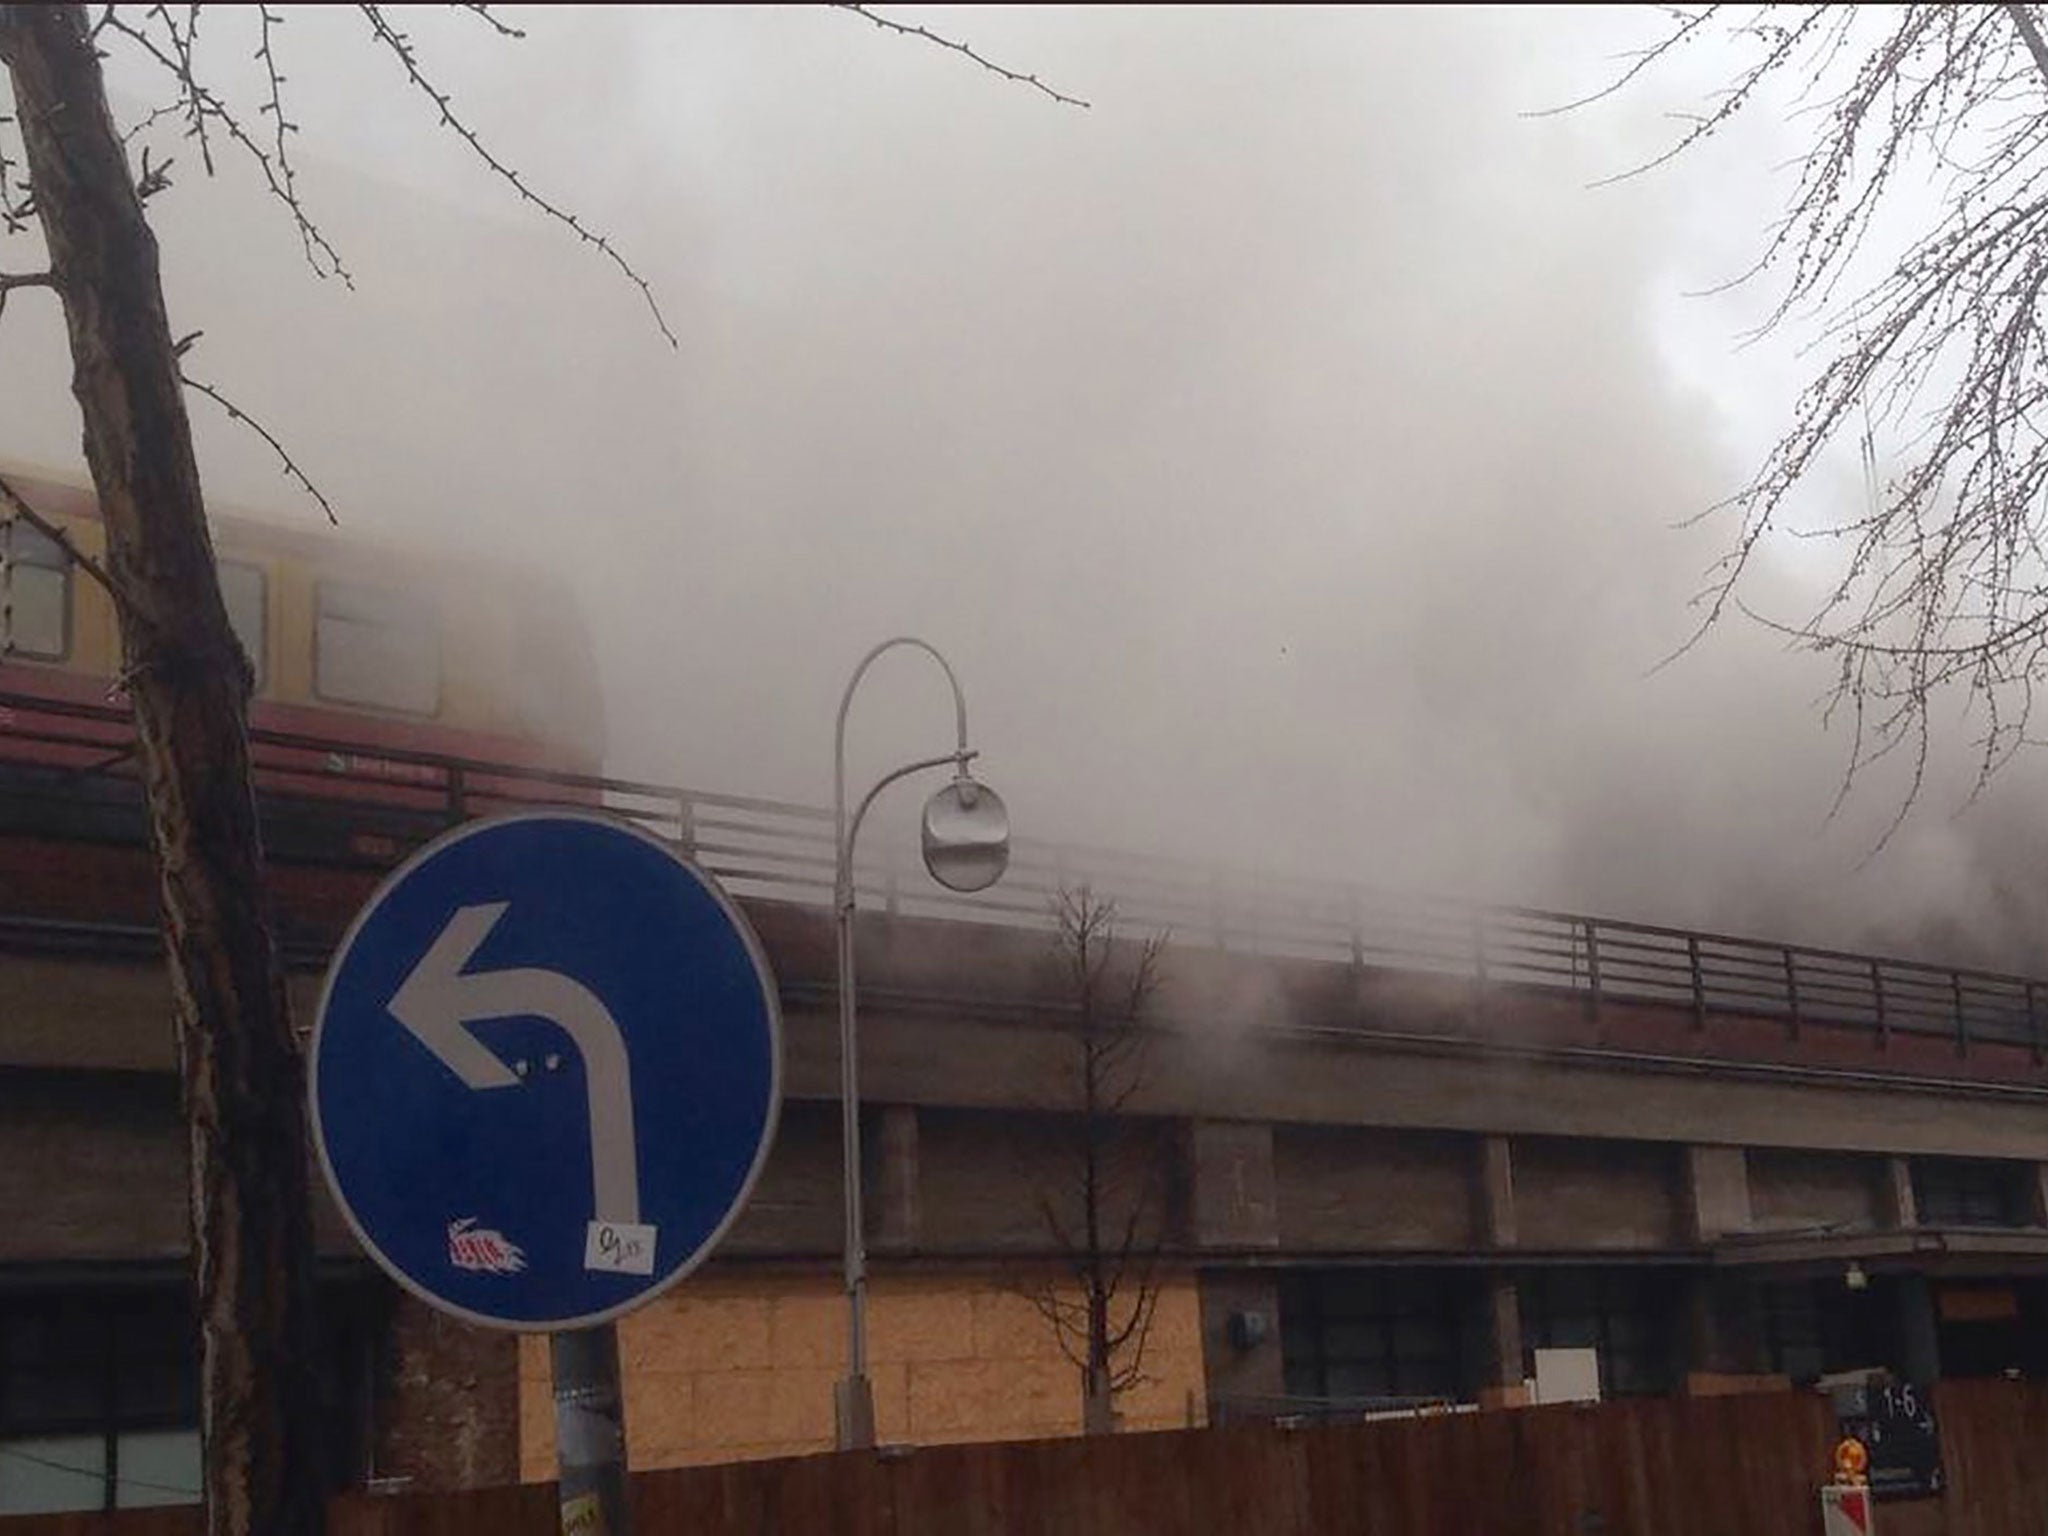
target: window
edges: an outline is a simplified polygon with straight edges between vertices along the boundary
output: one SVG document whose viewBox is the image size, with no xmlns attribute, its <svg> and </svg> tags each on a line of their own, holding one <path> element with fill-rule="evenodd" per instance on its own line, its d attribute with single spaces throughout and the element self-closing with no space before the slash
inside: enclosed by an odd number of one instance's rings
<svg viewBox="0 0 2048 1536">
<path fill-rule="evenodd" d="M 1663 1286 L 1652 1272 L 1621 1269 L 1561 1269 L 1534 1271 L 1523 1278 L 1519 1291 L 1526 1373 L 1534 1375 L 1533 1350 L 1540 1348 L 1594 1348 L 1598 1355 L 1603 1396 L 1656 1394 L 1668 1389 L 1671 1372 L 1669 1319 L 1671 1308 Z"/>
<path fill-rule="evenodd" d="M 1342 1399 L 1460 1398 L 1463 1394 L 1461 1315 L 1465 1289 L 1448 1276 L 1429 1272 L 1387 1270 L 1290 1274 L 1283 1282 L 1280 1311 L 1284 1379 L 1289 1397 Z"/>
<path fill-rule="evenodd" d="M 366 584 L 334 581 L 318 584 L 315 647 L 315 692 L 330 700 L 417 714 L 434 714 L 439 706 L 441 650 L 439 624 L 428 604 L 407 594 Z"/>
<path fill-rule="evenodd" d="M 1824 1327 L 1817 1281 L 1766 1282 L 1759 1290 L 1758 1323 L 1768 1368 L 1800 1384 L 1826 1373 L 1831 1364 L 1829 1342 Z"/>
<path fill-rule="evenodd" d="M 55 541 L 17 519 L 0 528 L 0 559 L 5 559 L 4 582 L 0 582 L 0 653 L 46 660 L 61 660 L 69 651 L 71 559 Z"/>
<path fill-rule="evenodd" d="M 267 584 L 265 572 L 261 567 L 233 560 L 221 560 L 218 565 L 219 581 L 231 628 L 251 663 L 254 687 L 260 689 L 266 681 L 267 637 L 266 606 Z"/>
<path fill-rule="evenodd" d="M 169 1288 L 87 1294 L 0 1296 L 0 1514 L 89 1510 L 196 1502 L 200 1486 L 196 1372 L 181 1295 Z"/>
<path fill-rule="evenodd" d="M 2016 1227 L 2029 1224 L 2028 1206 L 2020 1180 L 2023 1165 L 1955 1158 L 1917 1158 L 1911 1166 L 1918 1218 L 1922 1226 Z"/>
</svg>

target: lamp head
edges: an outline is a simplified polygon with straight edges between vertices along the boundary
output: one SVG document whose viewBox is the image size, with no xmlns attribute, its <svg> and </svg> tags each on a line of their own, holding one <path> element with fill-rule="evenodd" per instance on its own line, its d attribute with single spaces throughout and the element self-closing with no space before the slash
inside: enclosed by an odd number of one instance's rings
<svg viewBox="0 0 2048 1536">
<path fill-rule="evenodd" d="M 922 842 L 925 865 L 935 880 L 956 892 L 971 893 L 987 889 L 1000 879 L 1007 866 L 1009 851 L 1009 821 L 1006 808 L 997 792 L 971 778 L 963 765 L 955 778 L 930 796 L 922 816 Z"/>
</svg>

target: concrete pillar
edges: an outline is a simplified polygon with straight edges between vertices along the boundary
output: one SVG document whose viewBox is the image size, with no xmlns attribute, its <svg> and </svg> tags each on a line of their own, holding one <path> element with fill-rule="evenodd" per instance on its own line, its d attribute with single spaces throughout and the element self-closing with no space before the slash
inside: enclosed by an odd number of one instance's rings
<svg viewBox="0 0 2048 1536">
<path fill-rule="evenodd" d="M 1883 1226 L 1894 1229 L 1911 1229 L 1920 1225 L 1909 1159 L 1902 1156 L 1891 1156 L 1886 1159 L 1880 1190 L 1880 1219 Z"/>
<path fill-rule="evenodd" d="M 1246 1416 L 1256 1416 L 1261 1406 L 1270 1409 L 1285 1392 L 1282 1340 L 1286 1320 L 1280 1313 L 1277 1281 L 1270 1270 L 1205 1271 L 1199 1278 L 1204 1370 L 1210 1400 L 1210 1423 L 1235 1411 Z"/>
<path fill-rule="evenodd" d="M 1746 1154 L 1742 1147 L 1691 1145 L 1686 1148 L 1684 1204 L 1688 1234 L 1693 1243 L 1704 1245 L 1722 1237 L 1752 1230 Z"/>
<path fill-rule="evenodd" d="M 1923 1384 L 1932 1383 L 1940 1377 L 1939 1337 L 1931 1290 L 1927 1276 L 1909 1273 L 1899 1277 L 1897 1288 L 1900 1368 L 1909 1380 Z"/>
<path fill-rule="evenodd" d="M 1274 1249 L 1280 1245 L 1272 1127 L 1263 1123 L 1195 1120 L 1187 1126 L 1189 1185 L 1189 1239 L 1197 1249 Z"/>
<path fill-rule="evenodd" d="M 1491 1272 L 1486 1278 L 1485 1298 L 1490 1347 L 1487 1380 L 1481 1391 L 1481 1401 L 1490 1405 L 1517 1405 L 1524 1401 L 1524 1357 L 1518 1293 L 1513 1275 L 1503 1272 Z"/>
<path fill-rule="evenodd" d="M 1479 1232 L 1483 1245 L 1494 1248 L 1513 1248 L 1518 1240 L 1510 1140 L 1506 1136 L 1488 1135 L 1480 1138 L 1477 1177 Z"/>
<path fill-rule="evenodd" d="M 916 1106 L 893 1104 L 881 1108 L 877 1135 L 873 1138 L 875 1157 L 871 1169 L 873 1191 L 871 1243 L 877 1250 L 888 1252 L 915 1251 L 921 1244 L 921 1212 L 919 1194 L 919 1126 Z"/>
</svg>

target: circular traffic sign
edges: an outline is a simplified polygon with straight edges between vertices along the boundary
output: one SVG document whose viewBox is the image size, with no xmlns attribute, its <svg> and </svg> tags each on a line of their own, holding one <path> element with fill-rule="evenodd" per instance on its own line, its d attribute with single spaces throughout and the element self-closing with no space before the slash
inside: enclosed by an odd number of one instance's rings
<svg viewBox="0 0 2048 1536">
<path fill-rule="evenodd" d="M 330 968 L 309 1048 L 312 1128 L 323 1172 L 348 1223 L 369 1254 L 400 1283 L 437 1308 L 485 1325 L 546 1332 L 595 1325 L 648 1301 L 704 1260 L 743 1205 L 771 1145 L 780 1099 L 780 1017 L 775 981 L 747 920 L 707 873 L 640 828 L 599 814 L 548 811 L 470 822 L 429 843 L 387 878 L 347 931 Z"/>
</svg>

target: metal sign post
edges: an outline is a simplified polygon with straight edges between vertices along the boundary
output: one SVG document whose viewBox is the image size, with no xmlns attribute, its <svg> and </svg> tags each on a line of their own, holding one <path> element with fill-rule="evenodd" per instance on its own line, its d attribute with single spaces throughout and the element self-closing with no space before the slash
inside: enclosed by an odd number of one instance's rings
<svg viewBox="0 0 2048 1536">
<path fill-rule="evenodd" d="M 552 1333 L 564 1531 L 579 1536 L 620 1536 L 626 1529 L 624 1430 L 613 1320 L 672 1286 L 707 1256 L 744 1204 L 771 1145 L 780 1099 L 780 1023 L 776 988 L 752 928 L 710 876 L 641 829 L 597 814 L 548 812 L 471 822 L 428 844 L 386 880 L 347 932 L 329 973 L 310 1047 L 309 1084 L 316 1149 L 337 1203 L 362 1246 L 396 1281 L 432 1306 L 478 1325 Z"/>
<path fill-rule="evenodd" d="M 558 1469 L 558 1493 L 563 1536 L 619 1536 L 630 1531 L 624 1416 L 615 1324 L 606 1323 L 593 1328 L 554 1333 L 550 1338 Z"/>
</svg>

